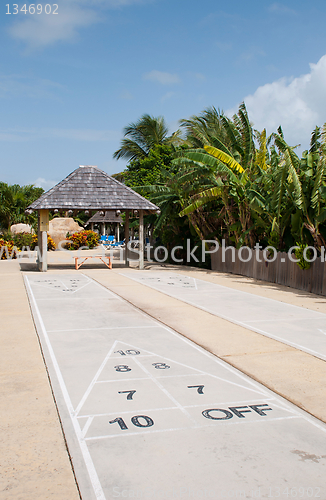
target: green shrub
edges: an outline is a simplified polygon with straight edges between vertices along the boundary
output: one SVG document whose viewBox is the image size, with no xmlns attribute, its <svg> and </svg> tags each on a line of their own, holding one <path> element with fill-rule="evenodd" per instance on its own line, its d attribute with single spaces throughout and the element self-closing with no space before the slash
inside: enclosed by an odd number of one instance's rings
<svg viewBox="0 0 326 500">
<path fill-rule="evenodd" d="M 306 270 L 310 268 L 311 266 L 311 262 L 309 262 L 305 259 L 303 254 L 306 247 L 307 249 L 308 245 L 300 243 L 301 244 L 297 243 L 295 244 L 300 248 L 295 249 L 295 256 L 298 260 L 297 264 L 302 270 Z M 313 257 L 313 253 L 310 249 L 306 252 L 306 256 L 309 260 Z"/>
<path fill-rule="evenodd" d="M 12 239 L 19 250 L 22 250 L 23 247 L 29 247 L 30 249 L 34 249 L 36 245 L 34 242 L 33 234 L 24 232 L 22 233 L 18 233 L 14 235 Z"/>
<path fill-rule="evenodd" d="M 67 243 L 66 248 L 69 250 L 76 250 L 82 246 L 86 246 L 90 249 L 98 246 L 100 238 L 98 234 L 93 231 L 89 230 L 85 230 L 83 231 L 74 233 L 74 234 L 66 236 L 66 240 L 71 240 L 71 243 Z"/>
<path fill-rule="evenodd" d="M 6 241 L 10 241 L 13 240 L 13 236 L 10 230 L 4 230 L 2 233 L 1 238 Z"/>
<path fill-rule="evenodd" d="M 50 235 L 48 235 L 47 238 L 47 246 L 48 250 L 53 250 L 53 252 L 56 248 L 56 245 Z M 38 244 L 38 238 L 37 234 L 33 234 L 32 237 L 32 242 L 29 249 L 34 250 L 35 248 Z"/>
<path fill-rule="evenodd" d="M 38 238 L 36 234 L 24 233 L 18 233 L 10 239 L 0 238 L 0 255 L 1 260 L 4 260 L 11 257 L 16 260 L 18 252 L 24 249 L 25 251 L 28 248 L 33 251 L 38 243 Z M 49 250 L 55 250 L 56 246 L 52 238 L 48 234 L 47 245 Z M 15 249 L 13 253 L 14 247 Z"/>
</svg>

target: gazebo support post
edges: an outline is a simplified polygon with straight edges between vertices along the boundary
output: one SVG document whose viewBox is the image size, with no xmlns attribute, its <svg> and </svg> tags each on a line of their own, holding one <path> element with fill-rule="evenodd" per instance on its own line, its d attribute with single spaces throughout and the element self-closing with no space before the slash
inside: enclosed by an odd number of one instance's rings
<svg viewBox="0 0 326 500">
<path fill-rule="evenodd" d="M 128 247 L 129 241 L 129 210 L 126 210 L 125 215 L 125 222 L 124 226 L 125 230 L 125 267 L 129 267 L 129 251 Z"/>
<path fill-rule="evenodd" d="M 144 267 L 144 233 L 143 214 L 143 210 L 139 210 L 139 269 L 143 269 Z"/>
<path fill-rule="evenodd" d="M 49 229 L 49 210 L 38 210 L 38 243 L 39 251 L 37 261 L 37 266 L 39 271 L 43 272 L 47 272 L 47 232 Z"/>
</svg>

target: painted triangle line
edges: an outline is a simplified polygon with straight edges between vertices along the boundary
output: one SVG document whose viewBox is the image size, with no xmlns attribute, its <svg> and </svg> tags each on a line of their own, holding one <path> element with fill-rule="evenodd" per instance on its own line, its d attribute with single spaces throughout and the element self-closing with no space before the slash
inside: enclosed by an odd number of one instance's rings
<svg viewBox="0 0 326 500">
<path fill-rule="evenodd" d="M 143 371 L 148 374 L 148 375 L 151 379 L 161 390 L 184 414 L 192 421 L 195 423 L 195 421 L 187 411 L 167 390 L 139 361 L 138 361 L 136 357 L 134 360 Z"/>
<path fill-rule="evenodd" d="M 89 386 L 82 398 L 75 411 L 75 414 L 78 415 L 78 414 L 86 400 L 95 384 L 97 380 L 105 366 L 111 354 L 117 343 L 117 341 L 115 341 L 112 346 L 108 353 L 102 362 L 99 368 Z"/>
<path fill-rule="evenodd" d="M 128 344 L 121 341 L 118 341 L 121 343 L 133 348 L 133 349 L 138 350 L 144 350 L 144 351 L 149 353 L 153 356 L 155 356 L 163 360 L 169 361 L 170 363 L 174 363 L 179 365 L 185 368 L 198 372 L 199 374 L 203 374 L 207 375 L 208 374 L 199 369 L 191 367 L 187 365 L 177 361 L 173 360 L 162 355 L 160 355 L 156 353 L 152 353 L 152 352 L 145 349 L 142 349 L 138 347 L 132 345 L 128 343 Z"/>
<path fill-rule="evenodd" d="M 173 378 L 177 378 L 193 376 L 195 375 L 192 373 L 186 373 L 188 374 L 170 375 L 158 375 L 154 378 L 160 379 Z M 124 378 L 123 381 L 131 381 L 148 380 L 148 377 L 139 377 L 135 378 Z M 117 379 L 111 379 L 107 380 L 101 380 L 96 381 L 96 384 L 117 382 Z M 196 374 L 196 376 L 203 376 L 206 374 Z M 110 358 L 113 359 L 117 359 L 115 358 Z"/>
<path fill-rule="evenodd" d="M 109 417 L 117 415 L 117 413 L 120 415 L 124 415 L 133 414 L 132 410 L 127 410 L 123 411 L 118 411 L 107 413 L 93 414 L 81 415 L 76 418 L 86 418 L 91 419 L 89 418 L 105 417 Z M 149 408 L 138 410 L 137 411 L 144 413 L 156 412 L 158 411 L 175 410 L 180 411 L 180 410 L 177 406 L 175 406 L 171 407 L 153 408 L 147 409 Z M 199 405 L 202 406 L 204 405 Z"/>
<path fill-rule="evenodd" d="M 83 438 L 84 438 L 86 434 L 94 419 L 94 416 L 88 416 L 88 417 L 87 421 L 82 430 L 82 434 Z"/>
<path fill-rule="evenodd" d="M 48 289 L 52 289 L 59 288 L 56 286 L 50 286 L 45 283 L 44 284 L 37 282 L 32 282 L 32 286 L 33 285 L 41 287 Z M 63 286 L 66 290 L 69 290 L 69 288 L 63 281 L 59 279 L 56 279 L 52 281 L 54 282 L 52 283 L 57 282 L 62 284 L 59 286 Z M 71 292 L 72 294 L 82 289 L 91 283 L 91 280 L 87 280 L 89 281 L 83 285 L 75 290 Z M 37 299 L 40 300 L 50 300 L 48 299 Z M 63 291 L 61 290 L 56 290 L 59 291 Z"/>
<path fill-rule="evenodd" d="M 126 434 L 121 433 L 121 434 L 104 435 L 85 438 L 85 441 L 90 441 L 100 439 L 105 439 L 119 437 L 133 436 L 138 435 L 158 433 L 176 431 L 187 429 L 196 428 L 201 427 L 199 426 L 190 426 L 188 427 L 182 427 L 163 429 L 155 430 L 151 430 L 135 432 L 129 432 Z"/>
<path fill-rule="evenodd" d="M 88 331 L 93 330 L 91 331 L 104 330 L 114 330 L 125 329 L 129 329 L 142 328 L 140 329 L 149 328 L 158 328 L 161 326 L 151 325 L 140 325 L 136 327 L 132 326 L 128 326 L 118 327 L 119 326 L 111 327 L 99 327 L 95 328 L 91 327 L 87 328 L 65 329 L 59 330 L 48 330 L 48 333 L 64 332 L 73 331 Z M 38 301 L 43 300 L 54 300 L 52 299 L 38 299 Z M 58 300 L 62 300 L 61 297 L 60 299 L 56 299 Z"/>
<path fill-rule="evenodd" d="M 198 369 L 185 364 L 157 354 L 153 353 L 150 354 L 152 354 L 171 363 L 174 363 L 191 370 L 197 371 L 199 375 L 206 375 L 222 381 L 229 384 L 233 385 L 237 387 L 252 391 L 260 395 L 265 395 L 265 392 L 261 391 L 257 389 L 252 389 L 248 387 L 241 384 L 236 383 L 223 378 Z M 139 350 L 140 348 L 132 345 L 128 343 L 128 344 L 121 341 L 118 341 L 121 343 L 133 348 L 134 349 Z M 147 351 L 145 352 L 149 352 L 151 351 Z"/>
</svg>

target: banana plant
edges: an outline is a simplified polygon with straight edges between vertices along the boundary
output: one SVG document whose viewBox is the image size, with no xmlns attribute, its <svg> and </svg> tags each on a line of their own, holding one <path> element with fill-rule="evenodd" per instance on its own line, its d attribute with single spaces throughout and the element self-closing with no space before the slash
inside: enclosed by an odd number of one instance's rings
<svg viewBox="0 0 326 500">
<path fill-rule="evenodd" d="M 189 215 L 204 206 L 214 201 L 223 205 L 224 209 L 225 224 L 232 236 L 236 245 L 241 244 L 244 235 L 247 242 L 254 243 L 253 228 L 248 190 L 251 186 L 255 156 L 254 134 L 247 113 L 244 103 L 242 103 L 236 116 L 230 119 L 221 114 L 220 119 L 224 130 L 220 137 L 227 140 L 225 144 L 218 137 L 210 137 L 211 143 L 197 149 L 183 152 L 183 157 L 174 161 L 178 166 L 187 162 L 192 162 L 192 168 L 195 164 L 199 168 L 205 169 L 211 168 L 211 185 L 200 191 L 194 193 L 190 204 L 180 212 L 180 216 Z"/>
<path fill-rule="evenodd" d="M 326 199 L 326 189 L 325 185 L 326 175 L 326 123 L 321 134 L 317 127 L 313 132 L 311 142 L 311 146 L 310 150 L 303 153 L 301 161 L 296 154 L 293 147 L 291 147 L 286 143 L 280 130 L 275 135 L 275 143 L 279 150 L 282 157 L 276 178 L 273 204 L 279 221 L 282 204 L 287 200 L 291 202 L 293 207 L 291 219 L 292 233 L 294 237 L 303 241 L 304 239 L 304 230 L 307 230 L 313 240 L 315 247 L 320 250 L 321 246 L 325 246 L 325 240 L 319 229 L 320 224 L 325 221 L 326 217 L 325 203 Z"/>
</svg>

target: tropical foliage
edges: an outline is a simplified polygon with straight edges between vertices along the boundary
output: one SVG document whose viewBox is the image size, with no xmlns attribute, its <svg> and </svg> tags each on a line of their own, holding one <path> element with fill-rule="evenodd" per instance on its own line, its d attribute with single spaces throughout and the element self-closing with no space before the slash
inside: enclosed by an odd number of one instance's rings
<svg viewBox="0 0 326 500">
<path fill-rule="evenodd" d="M 27 214 L 25 212 L 26 208 L 34 201 L 41 196 L 44 191 L 43 189 L 32 185 L 21 186 L 17 184 L 9 185 L 3 182 L 0 182 L 0 228 L 3 230 L 9 230 L 12 224 L 23 223 L 29 224 L 36 227 L 37 219 L 37 213 Z"/>
<path fill-rule="evenodd" d="M 169 146 L 169 162 L 162 162 L 157 155 L 158 147 L 149 141 L 145 159 L 132 160 L 121 175 L 124 182 L 148 197 L 161 208 L 161 214 L 155 218 L 156 233 L 165 238 L 174 246 L 190 235 L 194 240 L 213 239 L 220 241 L 224 238 L 228 245 L 239 247 L 245 244 L 253 248 L 257 243 L 264 248 L 271 245 L 278 250 L 286 250 L 297 244 L 301 249 L 308 245 L 314 246 L 319 253 L 326 240 L 326 127 L 316 127 L 312 134 L 309 150 L 303 152 L 300 158 L 296 152 L 296 148 L 287 144 L 281 127 L 268 138 L 266 130 L 258 131 L 253 129 L 244 102 L 231 119 L 213 107 L 204 110 L 202 114 L 180 122 L 184 134 L 182 141 L 178 130 L 178 141 Z"/>
<path fill-rule="evenodd" d="M 13 235 L 10 234 L 10 232 L 6 232 L 3 238 L 0 238 L 0 258 L 4 260 L 9 258 L 16 259 L 20 252 L 26 250 L 34 251 L 38 243 L 38 238 L 36 234 L 26 233 L 20 233 Z M 56 245 L 52 238 L 48 234 L 47 241 L 47 246 L 48 250 L 56 250 Z"/>
<path fill-rule="evenodd" d="M 124 128 L 124 138 L 121 142 L 121 147 L 114 153 L 113 157 L 117 159 L 122 158 L 130 160 L 138 160 L 146 158 L 151 150 L 157 145 L 168 144 L 176 144 L 180 142 L 179 131 L 175 132 L 172 136 L 168 137 L 168 129 L 163 117 L 152 117 L 145 113 L 137 122 L 130 124 Z"/>
<path fill-rule="evenodd" d="M 155 144 L 149 151 L 146 157 L 134 159 L 129 162 L 125 171 L 113 176 L 133 188 L 148 185 L 154 185 L 161 182 L 164 182 L 165 174 L 165 170 L 169 170 L 172 162 L 175 149 L 173 146 L 165 144 Z"/>
<path fill-rule="evenodd" d="M 71 243 L 66 243 L 66 248 L 69 250 L 76 250 L 82 247 L 87 247 L 90 249 L 98 246 L 100 237 L 98 234 L 93 231 L 89 230 L 85 230 L 83 231 L 74 233 L 66 236 L 66 240 L 71 240 Z"/>
</svg>

